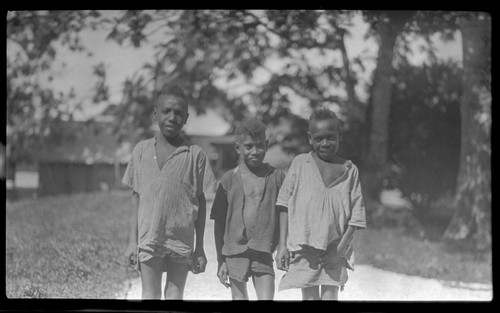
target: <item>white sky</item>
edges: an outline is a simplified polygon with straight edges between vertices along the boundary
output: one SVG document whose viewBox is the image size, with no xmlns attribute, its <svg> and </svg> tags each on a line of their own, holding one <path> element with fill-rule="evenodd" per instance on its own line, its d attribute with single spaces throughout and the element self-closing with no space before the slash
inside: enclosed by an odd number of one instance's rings
<svg viewBox="0 0 500 313">
<path fill-rule="evenodd" d="M 131 47 L 121 46 L 114 42 L 105 40 L 106 33 L 102 32 L 85 31 L 82 35 L 82 43 L 93 52 L 93 56 L 89 57 L 85 54 L 78 54 L 63 50 L 59 52 L 56 64 L 53 85 L 56 90 L 67 91 L 73 86 L 76 90 L 77 98 L 87 103 L 84 108 L 85 114 L 76 114 L 75 118 L 82 119 L 99 113 L 105 107 L 91 104 L 89 100 L 95 79 L 93 75 L 93 66 L 101 62 L 105 64 L 107 76 L 107 82 L 110 88 L 110 102 L 119 102 L 121 97 L 121 85 L 125 79 L 138 70 L 144 63 L 153 61 L 153 49 L 149 46 L 144 46 L 138 49 Z M 354 22 L 354 26 L 351 30 L 351 36 L 346 39 L 346 49 L 350 59 L 361 54 L 370 56 L 372 60 L 366 59 L 365 67 L 367 68 L 364 78 L 366 82 L 375 66 L 375 59 L 378 48 L 375 42 L 365 40 L 363 36 L 368 26 L 358 17 Z M 216 133 L 224 132 L 228 126 L 212 112 L 208 111 L 209 117 L 205 116 L 202 121 L 193 111 L 185 131 L 192 133 L 205 133 L 212 130 Z M 452 58 L 456 60 L 461 60 L 461 50 L 460 36 L 457 41 L 449 43 L 441 43 L 436 39 L 436 43 L 439 48 L 439 54 L 444 58 Z M 294 105 L 290 109 L 301 115 L 308 113 L 303 110 L 303 102 L 295 96 Z M 416 53 L 414 59 L 414 63 L 421 63 L 426 57 L 421 53 Z M 264 81 L 269 74 L 263 71 L 256 76 L 256 80 Z M 279 69 L 280 61 L 268 64 L 269 68 Z M 418 46 L 423 43 L 417 40 L 414 42 L 415 51 L 419 52 Z M 367 96 L 357 92 L 362 99 Z M 315 57 L 320 63 L 325 61 Z M 63 62 L 67 63 L 66 67 L 62 67 Z M 238 93 L 238 88 L 233 90 Z M 210 129 L 206 129 L 208 124 Z"/>
</svg>

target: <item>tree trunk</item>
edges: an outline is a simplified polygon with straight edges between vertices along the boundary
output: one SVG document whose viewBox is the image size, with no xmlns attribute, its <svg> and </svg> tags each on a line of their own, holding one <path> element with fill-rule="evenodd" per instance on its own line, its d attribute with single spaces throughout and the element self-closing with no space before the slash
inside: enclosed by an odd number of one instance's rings
<svg viewBox="0 0 500 313">
<path fill-rule="evenodd" d="M 375 71 L 372 88 L 371 111 L 370 131 L 368 153 L 366 162 L 372 168 L 376 169 L 382 167 L 387 163 L 388 155 L 388 139 L 389 119 L 391 102 L 392 84 L 391 78 L 394 70 L 392 64 L 396 40 L 398 36 L 402 31 L 404 26 L 414 13 L 412 12 L 405 12 L 390 11 L 381 13 L 375 26 L 377 32 L 379 36 L 380 43 L 377 61 L 377 67 Z"/>
<path fill-rule="evenodd" d="M 361 143 L 356 148 L 350 151 L 363 158 L 367 153 L 367 142 L 366 137 L 367 129 L 365 121 L 366 121 L 366 107 L 361 102 L 357 96 L 355 91 L 355 87 L 357 80 L 351 68 L 345 43 L 346 37 L 345 31 L 342 29 L 338 29 L 341 34 L 342 38 L 339 42 L 339 48 L 342 56 L 343 66 L 342 75 L 348 97 L 346 102 L 348 118 L 348 128 L 351 135 L 355 142 Z"/>
<path fill-rule="evenodd" d="M 339 48 L 342 56 L 343 66 L 342 77 L 345 83 L 345 87 L 348 95 L 347 101 L 347 105 L 349 109 L 348 112 L 351 118 L 350 119 L 355 121 L 364 122 L 365 118 L 365 113 L 364 109 L 355 92 L 356 79 L 354 74 L 352 72 L 345 44 L 346 37 L 344 28 L 337 31 L 341 34 L 342 39 L 339 42 Z"/>
<path fill-rule="evenodd" d="M 462 83 L 461 116 L 461 152 L 456 194 L 456 211 L 444 235 L 445 239 L 455 241 L 470 239 L 475 243 L 476 248 L 483 249 L 491 247 L 491 18 L 485 14 L 479 13 L 473 13 L 461 21 L 460 26 L 463 44 L 463 61 L 464 73 Z"/>
</svg>

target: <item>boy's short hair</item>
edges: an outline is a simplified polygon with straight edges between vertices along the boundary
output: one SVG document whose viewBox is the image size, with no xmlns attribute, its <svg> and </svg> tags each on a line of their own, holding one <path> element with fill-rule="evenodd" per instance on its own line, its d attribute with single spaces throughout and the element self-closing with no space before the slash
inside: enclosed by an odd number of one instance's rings
<svg viewBox="0 0 500 313">
<path fill-rule="evenodd" d="M 183 89 L 183 88 L 178 85 L 174 84 L 175 85 L 167 85 L 160 89 L 157 94 L 156 100 L 160 99 L 162 97 L 171 96 L 169 97 L 174 97 L 180 99 L 188 106 L 189 104 L 188 98 L 185 93 Z M 155 101 L 155 105 L 159 102 Z"/>
<path fill-rule="evenodd" d="M 310 116 L 309 121 L 309 127 L 310 127 L 312 121 L 330 120 L 334 120 L 337 124 L 339 129 L 339 132 L 342 136 L 342 123 L 341 121 L 336 114 L 336 113 L 327 108 L 319 108 L 314 110 Z"/>
<path fill-rule="evenodd" d="M 256 118 L 249 118 L 240 123 L 236 128 L 235 133 L 237 139 L 239 139 L 244 136 L 248 135 L 253 138 L 258 137 L 264 135 L 265 137 L 266 133 L 266 127 L 263 122 Z"/>
</svg>

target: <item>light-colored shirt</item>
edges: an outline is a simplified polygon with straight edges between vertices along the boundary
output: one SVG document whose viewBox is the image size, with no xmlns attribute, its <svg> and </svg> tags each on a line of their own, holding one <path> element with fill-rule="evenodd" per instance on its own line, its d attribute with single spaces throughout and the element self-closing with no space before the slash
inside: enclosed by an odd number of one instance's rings
<svg viewBox="0 0 500 313">
<path fill-rule="evenodd" d="M 327 249 L 328 244 L 340 239 L 349 225 L 361 228 L 366 228 L 365 209 L 357 167 L 348 159 L 344 164 L 346 170 L 339 178 L 328 186 L 324 183 L 319 170 L 314 160 L 311 152 L 298 155 L 294 158 L 278 195 L 277 204 L 288 208 L 288 235 L 287 246 L 290 251 L 299 251 L 302 245 L 308 246 L 323 250 Z"/>
<path fill-rule="evenodd" d="M 169 156 L 164 166 L 160 169 L 155 158 L 155 147 L 156 137 L 138 142 L 134 149 L 123 178 L 123 182 L 139 194 L 138 231 L 138 247 L 151 252 L 169 250 L 184 258 L 190 258 L 193 252 L 194 240 L 194 230 L 199 206 L 197 197 L 206 191 L 215 180 L 207 159 L 206 155 L 198 145 L 181 145 Z"/>
<path fill-rule="evenodd" d="M 259 202 L 255 224 L 252 230 L 245 229 L 245 224 L 243 218 L 243 212 L 245 205 L 245 197 L 243 180 L 240 167 L 238 167 L 225 173 L 222 177 L 216 193 L 212 208 L 210 215 L 211 219 L 220 221 L 225 224 L 224 241 L 222 249 L 222 254 L 227 256 L 239 254 L 249 249 L 270 253 L 274 251 L 279 240 L 279 219 L 276 212 L 275 207 L 277 196 L 285 175 L 282 171 L 267 164 L 268 168 L 265 178 L 265 186 Z"/>
</svg>

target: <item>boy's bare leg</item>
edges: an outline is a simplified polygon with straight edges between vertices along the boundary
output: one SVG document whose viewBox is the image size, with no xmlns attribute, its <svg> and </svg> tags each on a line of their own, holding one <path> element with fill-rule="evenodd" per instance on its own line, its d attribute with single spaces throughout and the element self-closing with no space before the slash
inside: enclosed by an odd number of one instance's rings
<svg viewBox="0 0 500 313">
<path fill-rule="evenodd" d="M 167 268 L 167 276 L 164 293 L 164 299 L 182 299 L 184 291 L 186 281 L 189 269 L 189 264 L 177 263 L 171 260 L 167 256 L 166 260 Z"/>
<path fill-rule="evenodd" d="M 162 259 L 157 257 L 155 257 L 145 262 L 141 262 L 140 266 L 140 270 L 142 289 L 142 299 L 161 299 L 161 290 L 162 270 L 163 266 Z"/>
<path fill-rule="evenodd" d="M 319 286 L 313 286 L 309 287 L 301 288 L 302 292 L 302 299 L 305 300 L 320 300 L 319 293 Z"/>
<path fill-rule="evenodd" d="M 322 285 L 321 288 L 321 299 L 324 300 L 338 300 L 338 297 L 339 287 L 335 286 L 327 285 Z"/>
<path fill-rule="evenodd" d="M 229 278 L 231 287 L 232 299 L 235 300 L 248 300 L 247 283 L 245 282 L 241 282 L 231 278 Z"/>
<path fill-rule="evenodd" d="M 258 301 L 259 300 L 273 300 L 274 296 L 275 288 L 274 276 L 273 276 L 269 274 L 265 274 L 257 276 L 255 274 L 253 277 L 253 281 Z"/>
</svg>

